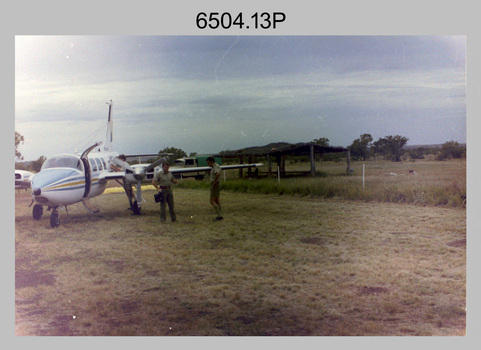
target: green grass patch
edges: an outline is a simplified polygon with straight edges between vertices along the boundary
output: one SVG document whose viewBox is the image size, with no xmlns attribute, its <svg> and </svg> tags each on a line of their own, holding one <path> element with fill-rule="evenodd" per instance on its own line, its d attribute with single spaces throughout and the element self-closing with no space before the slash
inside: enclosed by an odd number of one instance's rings
<svg viewBox="0 0 481 350">
<path fill-rule="evenodd" d="M 355 163 L 351 166 L 355 171 L 347 176 L 344 167 L 335 162 L 322 162 L 322 172 L 318 172 L 316 176 L 280 178 L 242 179 L 236 178 L 236 173 L 231 171 L 222 184 L 222 190 L 239 193 L 287 195 L 292 196 L 306 196 L 324 198 L 339 198 L 351 200 L 442 206 L 461 207 L 466 206 L 466 160 L 455 160 L 442 162 L 426 161 L 397 163 L 381 161 L 375 162 L 367 162 L 364 183 L 362 179 L 362 163 Z M 180 181 L 179 188 L 205 189 L 209 187 L 208 181 Z M 288 171 L 295 171 L 309 166 L 306 164 L 294 164 Z"/>
</svg>

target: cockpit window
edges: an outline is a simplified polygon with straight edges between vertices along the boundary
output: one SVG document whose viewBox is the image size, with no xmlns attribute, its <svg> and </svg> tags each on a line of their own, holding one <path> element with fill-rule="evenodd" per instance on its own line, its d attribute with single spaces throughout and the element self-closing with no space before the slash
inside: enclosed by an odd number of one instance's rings
<svg viewBox="0 0 481 350">
<path fill-rule="evenodd" d="M 98 166 L 98 170 L 100 171 L 103 170 L 101 161 L 99 161 L 101 160 L 97 158 L 95 159 Z"/>
<path fill-rule="evenodd" d="M 42 167 L 42 170 L 52 168 L 73 168 L 81 171 L 83 170 L 82 163 L 80 159 L 76 157 L 66 155 L 68 156 L 59 156 L 50 158 L 46 160 Z"/>
<path fill-rule="evenodd" d="M 95 159 L 90 158 L 89 160 L 91 168 L 92 173 L 93 171 L 97 171 L 98 170 L 97 167 L 97 162 L 96 164 Z"/>
</svg>

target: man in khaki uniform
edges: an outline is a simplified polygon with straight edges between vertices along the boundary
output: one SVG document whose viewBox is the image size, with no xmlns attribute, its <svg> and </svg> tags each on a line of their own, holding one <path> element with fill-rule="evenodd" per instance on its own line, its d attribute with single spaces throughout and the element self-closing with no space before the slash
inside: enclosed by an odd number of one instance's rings
<svg viewBox="0 0 481 350">
<path fill-rule="evenodd" d="M 215 161 L 214 157 L 208 157 L 207 160 L 208 165 L 212 168 L 210 174 L 210 186 L 211 184 L 210 193 L 210 203 L 213 207 L 217 214 L 217 216 L 213 221 L 219 221 L 224 219 L 221 215 L 220 194 L 220 179 L 219 181 L 221 169 L 219 165 Z"/>
<path fill-rule="evenodd" d="M 173 223 L 176 221 L 176 216 L 174 210 L 174 200 L 172 188 L 172 184 L 177 184 L 178 182 L 173 176 L 173 174 L 169 171 L 170 165 L 166 162 L 162 167 L 163 170 L 155 175 L 152 181 L 152 183 L 161 194 L 160 215 L 160 220 L 165 223 L 166 219 L 166 202 L 168 205 L 171 218 Z"/>
<path fill-rule="evenodd" d="M 133 191 L 131 183 L 126 181 L 127 180 L 123 180 L 123 185 L 122 183 L 125 192 L 128 198 L 130 206 L 131 207 L 127 209 L 134 211 L 134 215 L 136 212 L 133 205 L 134 197 Z M 120 154 L 118 158 L 124 162 L 126 162 L 126 157 L 124 154 Z M 126 171 L 127 167 L 126 163 L 118 170 L 122 171 Z"/>
</svg>

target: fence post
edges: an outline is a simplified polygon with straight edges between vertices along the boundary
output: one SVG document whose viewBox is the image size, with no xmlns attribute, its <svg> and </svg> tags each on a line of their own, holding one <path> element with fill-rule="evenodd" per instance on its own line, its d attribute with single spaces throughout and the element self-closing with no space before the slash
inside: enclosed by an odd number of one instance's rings
<svg viewBox="0 0 481 350">
<path fill-rule="evenodd" d="M 315 168 L 315 159 L 314 144 L 311 143 L 310 146 L 310 158 L 311 172 L 311 176 L 314 176 L 315 174 L 316 169 Z"/>
<path fill-rule="evenodd" d="M 365 188 L 365 165 L 363 162 L 363 173 L 362 177 L 363 187 L 363 191 Z"/>
<path fill-rule="evenodd" d="M 351 158 L 350 149 L 348 149 L 347 152 L 347 168 L 346 170 L 347 174 L 350 174 L 350 168 Z"/>
</svg>

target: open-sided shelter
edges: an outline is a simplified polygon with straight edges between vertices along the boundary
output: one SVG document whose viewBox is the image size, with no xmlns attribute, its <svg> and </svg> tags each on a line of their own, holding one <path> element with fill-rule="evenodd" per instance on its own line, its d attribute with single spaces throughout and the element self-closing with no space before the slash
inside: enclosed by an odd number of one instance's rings
<svg viewBox="0 0 481 350">
<path fill-rule="evenodd" d="M 343 147 L 322 146 L 312 143 L 299 143 L 295 144 L 285 143 L 273 143 L 265 146 L 256 147 L 252 147 L 231 151 L 224 151 L 217 155 L 226 158 L 237 158 L 241 164 L 244 163 L 244 159 L 247 158 L 249 163 L 252 163 L 254 157 L 265 157 L 269 166 L 269 174 L 272 174 L 272 160 L 276 161 L 282 177 L 285 176 L 286 172 L 285 167 L 285 160 L 287 155 L 300 156 L 309 156 L 310 162 L 310 174 L 314 175 L 316 171 L 315 166 L 315 157 L 317 154 L 347 152 L 347 172 L 350 172 L 350 154 L 349 150 Z M 240 169 L 240 175 L 242 175 L 242 169 Z"/>
</svg>

